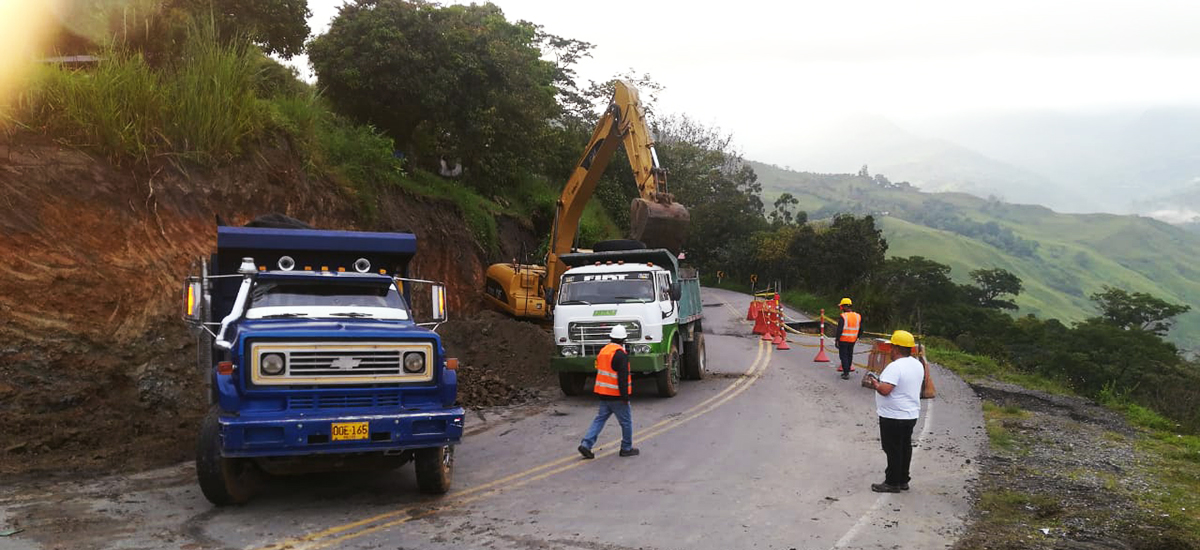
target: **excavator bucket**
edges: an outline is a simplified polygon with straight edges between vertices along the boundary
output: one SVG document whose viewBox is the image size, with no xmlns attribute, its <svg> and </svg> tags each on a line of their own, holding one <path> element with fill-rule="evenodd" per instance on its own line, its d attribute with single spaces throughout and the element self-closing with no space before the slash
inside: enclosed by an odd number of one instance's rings
<svg viewBox="0 0 1200 550">
<path fill-rule="evenodd" d="M 674 202 L 664 204 L 636 197 L 631 204 L 630 217 L 632 238 L 643 242 L 649 248 L 664 248 L 675 254 L 679 253 L 686 239 L 691 216 L 687 209 L 681 204 Z"/>
</svg>

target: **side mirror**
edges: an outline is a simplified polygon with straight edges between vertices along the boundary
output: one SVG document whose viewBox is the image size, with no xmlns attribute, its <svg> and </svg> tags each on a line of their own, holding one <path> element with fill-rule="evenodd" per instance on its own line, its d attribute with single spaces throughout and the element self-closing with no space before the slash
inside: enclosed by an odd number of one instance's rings
<svg viewBox="0 0 1200 550">
<path fill-rule="evenodd" d="M 448 318 L 446 307 L 446 298 L 445 287 L 442 285 L 432 285 L 432 319 L 439 322 L 444 321 Z"/>
<path fill-rule="evenodd" d="M 184 291 L 183 317 L 186 323 L 193 328 L 199 328 L 204 323 L 203 313 L 204 309 L 203 304 L 203 290 L 202 283 L 197 280 L 189 280 Z"/>
<path fill-rule="evenodd" d="M 681 286 L 679 282 L 674 282 L 670 284 L 670 296 L 673 301 L 679 301 L 681 297 L 682 293 Z"/>
</svg>

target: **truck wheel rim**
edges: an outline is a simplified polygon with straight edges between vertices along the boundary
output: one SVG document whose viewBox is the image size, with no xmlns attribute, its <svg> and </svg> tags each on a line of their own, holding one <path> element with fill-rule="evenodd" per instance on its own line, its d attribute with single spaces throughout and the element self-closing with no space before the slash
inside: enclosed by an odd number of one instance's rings
<svg viewBox="0 0 1200 550">
<path fill-rule="evenodd" d="M 444 446 L 442 449 L 442 465 L 444 469 L 448 471 L 452 468 L 453 460 L 453 452 L 454 454 L 453 446 Z"/>
</svg>

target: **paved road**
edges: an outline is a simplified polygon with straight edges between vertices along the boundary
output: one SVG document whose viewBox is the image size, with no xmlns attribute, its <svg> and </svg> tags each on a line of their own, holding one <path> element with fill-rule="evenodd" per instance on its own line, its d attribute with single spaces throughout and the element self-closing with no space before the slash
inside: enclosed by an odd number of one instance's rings
<svg viewBox="0 0 1200 550">
<path fill-rule="evenodd" d="M 39 483 L 0 495 L 0 527 L 17 523 L 27 531 L 0 540 L 2 548 L 122 548 L 353 549 L 570 548 L 603 550 L 701 548 L 728 549 L 944 548 L 952 543 L 969 509 L 966 487 L 977 476 L 975 458 L 985 442 L 978 399 L 962 382 L 935 366 L 938 399 L 924 401 L 910 493 L 881 495 L 870 492 L 868 484 L 882 480 L 883 461 L 871 392 L 837 376 L 831 363 L 814 363 L 816 338 L 802 337 L 783 352 L 751 335 L 745 318 L 748 296 L 705 288 L 705 327 L 710 377 L 684 384 L 675 399 L 653 398 L 652 380 L 633 401 L 635 438 L 641 457 L 616 457 L 619 430 L 613 418 L 602 437 L 595 461 L 582 461 L 574 450 L 594 411 L 594 398 L 565 398 L 551 394 L 535 405 L 481 411 L 468 417 L 469 435 L 457 450 L 454 492 L 438 499 L 417 494 L 411 466 L 388 474 L 334 474 L 277 479 L 260 498 L 245 506 L 215 509 L 198 493 L 191 463 L 141 474 L 85 482 Z"/>
</svg>

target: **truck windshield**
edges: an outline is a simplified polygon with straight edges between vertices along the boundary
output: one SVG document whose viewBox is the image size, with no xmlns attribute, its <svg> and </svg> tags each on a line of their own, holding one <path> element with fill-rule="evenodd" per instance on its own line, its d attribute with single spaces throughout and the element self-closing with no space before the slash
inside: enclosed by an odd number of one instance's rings
<svg viewBox="0 0 1200 550">
<path fill-rule="evenodd" d="M 328 317 L 339 318 L 353 318 L 364 317 L 394 320 L 407 320 L 409 316 L 406 302 L 393 284 L 359 284 L 301 281 L 269 281 L 256 284 L 252 292 L 247 318 L 253 319 L 270 318 Z"/>
<path fill-rule="evenodd" d="M 616 303 L 629 303 L 652 302 L 656 299 L 652 275 L 646 272 L 630 272 L 632 273 L 572 274 L 564 275 L 562 287 L 559 294 L 558 305 Z"/>
</svg>

